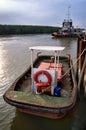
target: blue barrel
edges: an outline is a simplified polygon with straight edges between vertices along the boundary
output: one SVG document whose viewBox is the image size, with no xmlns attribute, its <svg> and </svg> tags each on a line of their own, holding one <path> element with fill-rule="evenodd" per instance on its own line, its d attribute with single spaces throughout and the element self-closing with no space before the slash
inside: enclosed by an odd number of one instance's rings
<svg viewBox="0 0 86 130">
<path fill-rule="evenodd" d="M 61 95 L 61 87 L 60 86 L 56 86 L 54 89 L 54 96 L 60 97 Z"/>
</svg>

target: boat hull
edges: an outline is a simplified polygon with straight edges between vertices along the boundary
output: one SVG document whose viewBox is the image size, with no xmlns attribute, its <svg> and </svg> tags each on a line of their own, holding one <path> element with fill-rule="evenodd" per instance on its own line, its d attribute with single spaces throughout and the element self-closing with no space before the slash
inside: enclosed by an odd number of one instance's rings
<svg viewBox="0 0 86 130">
<path fill-rule="evenodd" d="M 29 114 L 43 117 L 54 119 L 59 119 L 64 117 L 67 113 L 56 113 L 42 112 L 28 109 L 17 108 L 18 111 Z"/>
<path fill-rule="evenodd" d="M 53 33 L 52 36 L 56 38 L 77 38 L 78 36 L 79 35 L 75 34 L 63 35 L 55 33 Z"/>
<path fill-rule="evenodd" d="M 58 102 L 56 107 L 56 102 L 52 105 L 53 101 L 53 99 L 51 105 L 47 103 L 52 101 L 51 100 L 50 98 L 52 98 L 54 97 L 53 96 L 50 96 L 48 101 L 44 106 L 44 102 L 43 104 L 42 101 L 47 100 L 43 97 L 39 97 L 44 100 L 40 100 L 40 103 L 32 103 L 31 99 L 29 102 L 28 99 L 29 97 L 31 98 L 32 94 L 30 97 L 29 95 L 28 97 L 28 93 L 23 94 L 25 92 L 21 92 L 18 90 L 19 84 L 24 77 L 25 79 L 25 77 L 29 72 L 29 75 L 31 70 L 30 67 L 13 83 L 13 84 L 9 89 L 9 90 L 6 91 L 3 97 L 6 102 L 11 105 L 16 107 L 19 111 L 30 114 L 40 116 L 54 119 L 58 119 L 64 117 L 75 105 L 77 98 L 77 89 L 75 80 L 74 76 L 73 67 L 71 70 L 71 75 L 73 82 L 72 80 L 73 84 L 73 89 L 71 94 L 71 98 L 69 99 L 68 97 L 68 103 L 64 104 L 64 99 L 61 105 L 58 105 Z M 19 96 L 17 100 L 16 96 L 18 96 L 18 94 L 21 96 L 23 95 L 27 101 L 26 100 L 22 100 Z M 46 57 L 44 56 L 39 56 L 40 60 L 44 60 L 42 59 Z M 38 57 L 34 62 L 35 65 L 38 61 L 39 63 L 39 61 Z M 33 98 L 38 99 L 39 99 L 37 95 L 37 98 L 36 95 L 33 95 Z M 72 65 L 72 61 L 70 59 L 69 62 L 67 62 L 71 65 L 70 66 Z M 59 98 L 55 97 L 54 98 L 55 100 L 56 100 Z M 49 57 L 46 58 L 49 59 Z M 60 101 L 62 99 L 61 97 Z M 27 97 L 24 96 L 26 96 L 27 94 Z M 62 59 L 64 59 L 63 57 Z M 15 93 L 16 95 L 14 95 Z"/>
<path fill-rule="evenodd" d="M 20 112 L 29 114 L 38 116 L 43 117 L 54 119 L 58 119 L 62 118 L 73 109 L 76 103 L 77 97 L 77 95 L 75 95 L 74 101 L 69 106 L 61 107 L 63 108 L 58 107 L 58 108 L 44 107 L 35 105 L 27 104 L 15 101 L 12 100 L 6 97 L 6 95 L 3 96 L 5 101 L 9 104 L 16 107 L 19 112 L 20 110 Z"/>
</svg>

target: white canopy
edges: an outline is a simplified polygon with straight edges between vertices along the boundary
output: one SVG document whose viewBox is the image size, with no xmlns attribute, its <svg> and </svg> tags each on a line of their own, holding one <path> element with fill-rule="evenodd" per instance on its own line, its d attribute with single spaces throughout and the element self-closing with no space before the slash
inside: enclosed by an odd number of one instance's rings
<svg viewBox="0 0 86 130">
<path fill-rule="evenodd" d="M 33 46 L 28 48 L 31 50 L 37 50 L 50 51 L 61 51 L 65 49 L 65 47 L 57 46 Z"/>
</svg>

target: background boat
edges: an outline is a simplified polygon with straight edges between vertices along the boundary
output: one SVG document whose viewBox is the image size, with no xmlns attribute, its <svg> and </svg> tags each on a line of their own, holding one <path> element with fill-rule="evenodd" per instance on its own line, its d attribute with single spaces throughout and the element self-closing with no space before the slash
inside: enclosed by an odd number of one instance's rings
<svg viewBox="0 0 86 130">
<path fill-rule="evenodd" d="M 53 36 L 59 38 L 65 38 L 78 37 L 81 33 L 82 35 L 82 29 L 76 28 L 74 28 L 73 23 L 73 21 L 70 17 L 70 5 L 68 8 L 68 18 L 67 19 L 63 19 L 65 20 L 63 21 L 61 29 L 57 29 L 59 30 L 57 32 L 53 32 L 52 35 Z"/>
</svg>

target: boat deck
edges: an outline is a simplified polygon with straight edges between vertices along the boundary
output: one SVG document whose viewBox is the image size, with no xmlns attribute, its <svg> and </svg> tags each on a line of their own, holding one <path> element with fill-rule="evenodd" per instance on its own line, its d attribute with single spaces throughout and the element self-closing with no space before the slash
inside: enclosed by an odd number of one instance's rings
<svg viewBox="0 0 86 130">
<path fill-rule="evenodd" d="M 73 84 L 71 84 L 71 75 L 68 73 L 62 80 L 61 91 L 61 95 L 60 97 L 56 97 L 51 95 L 46 95 L 48 94 L 44 93 L 40 95 L 36 95 L 35 93 L 31 93 L 30 89 L 31 87 L 31 77 L 27 77 L 27 79 L 26 81 L 24 77 L 26 77 L 27 73 L 26 71 L 26 74 L 24 74 L 23 78 L 19 80 L 19 81 L 16 85 L 15 90 L 14 88 L 10 90 L 6 93 L 6 98 L 7 96 L 8 100 L 12 100 L 11 101 L 23 104 L 25 103 L 26 104 L 40 106 L 44 107 L 59 108 L 68 106 L 72 104 L 74 97 L 72 94 L 73 90 Z M 59 66 L 62 67 L 63 67 L 63 74 L 67 71 L 69 67 L 68 60 L 69 59 L 60 59 L 60 64 L 61 62 L 63 66 Z M 43 66 L 41 67 L 45 66 L 43 64 L 45 63 L 40 64 L 38 61 L 38 64 L 34 64 L 36 65 L 33 67 L 38 67 L 40 65 L 40 67 Z M 23 85 L 22 81 L 25 80 Z M 48 66 L 48 62 L 46 67 L 45 65 L 46 68 Z M 42 61 L 44 62 L 43 59 Z M 22 86 L 25 85 L 27 86 Z"/>
<path fill-rule="evenodd" d="M 45 107 L 57 108 L 58 106 L 59 108 L 62 107 L 69 106 L 72 102 L 72 98 L 68 97 L 63 98 L 65 97 L 53 97 L 52 99 L 52 96 L 44 95 L 46 94 L 40 95 L 33 94 L 31 93 L 27 93 L 15 91 L 11 91 L 7 93 L 7 97 L 10 99 L 12 99 L 12 101 L 16 101 L 23 104 L 24 103 L 28 104 L 32 105 L 30 104 L 35 105 Z"/>
</svg>

